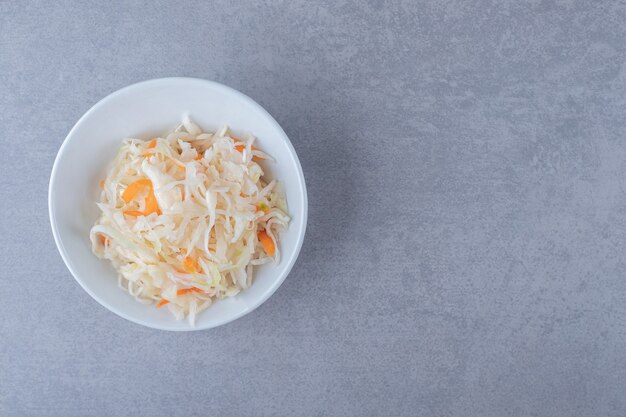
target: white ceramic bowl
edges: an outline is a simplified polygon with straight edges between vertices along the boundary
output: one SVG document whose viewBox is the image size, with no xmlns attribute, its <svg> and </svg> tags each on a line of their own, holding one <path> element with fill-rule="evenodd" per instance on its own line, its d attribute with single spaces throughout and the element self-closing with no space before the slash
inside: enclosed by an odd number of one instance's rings
<svg viewBox="0 0 626 417">
<path fill-rule="evenodd" d="M 133 322 L 157 329 L 185 331 L 212 328 L 232 321 L 252 311 L 270 297 L 285 279 L 295 262 L 304 239 L 307 217 L 307 197 L 304 176 L 295 151 L 281 127 L 261 106 L 240 92 L 220 84 L 204 80 L 185 78 L 166 78 L 141 82 L 116 91 L 100 101 L 82 116 L 67 136 L 58 153 L 52 170 L 49 187 L 49 212 L 53 234 L 59 251 L 70 272 L 87 293 L 109 310 Z M 152 305 L 142 305 L 117 286 L 117 275 L 110 263 L 93 256 L 90 246 L 89 231 L 99 214 L 95 203 L 99 198 L 99 182 L 105 175 L 105 171 L 125 137 L 149 138 L 158 134 L 164 134 L 178 125 L 184 115 L 188 115 L 206 131 L 213 131 L 225 124 L 229 125 L 235 133 L 249 132 L 255 135 L 261 147 L 276 159 L 275 163 L 264 163 L 265 174 L 283 182 L 292 221 L 280 240 L 281 258 L 279 265 L 270 264 L 255 268 L 253 285 L 238 296 L 219 301 L 198 316 L 196 326 L 192 328 L 186 320 L 176 321 L 167 309 L 157 309 Z"/>
</svg>

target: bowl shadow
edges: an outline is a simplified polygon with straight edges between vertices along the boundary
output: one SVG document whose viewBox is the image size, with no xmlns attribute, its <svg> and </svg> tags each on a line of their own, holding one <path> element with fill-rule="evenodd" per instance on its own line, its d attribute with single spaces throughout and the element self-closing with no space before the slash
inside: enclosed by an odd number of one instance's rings
<svg viewBox="0 0 626 417">
<path fill-rule="evenodd" d="M 340 97 L 324 93 L 328 89 L 316 88 L 300 93 L 294 88 L 285 88 L 284 90 L 268 89 L 265 97 L 251 96 L 270 112 L 283 128 L 295 148 L 302 166 L 307 186 L 308 202 L 308 218 L 306 235 L 299 257 L 291 273 L 292 277 L 286 280 L 283 286 L 301 285 L 301 278 L 317 280 L 333 278 L 310 271 L 333 257 L 337 257 L 341 250 L 343 243 L 357 237 L 356 221 L 359 210 L 358 190 L 359 186 L 357 164 L 362 163 L 364 156 L 360 148 L 353 144 L 358 142 L 357 134 L 350 132 L 345 119 L 346 115 L 354 113 L 354 109 L 349 109 Z M 234 86 L 245 93 L 254 90 L 254 86 L 245 84 Z M 290 80 L 283 80 L 286 85 L 290 85 Z"/>
</svg>

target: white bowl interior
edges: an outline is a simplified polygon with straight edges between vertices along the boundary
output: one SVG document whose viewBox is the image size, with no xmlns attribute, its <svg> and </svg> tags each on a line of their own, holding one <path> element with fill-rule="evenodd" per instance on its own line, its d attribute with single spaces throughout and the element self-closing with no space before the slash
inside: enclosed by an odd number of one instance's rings
<svg viewBox="0 0 626 417">
<path fill-rule="evenodd" d="M 50 181 L 49 198 L 50 220 L 57 245 L 66 264 L 78 282 L 96 300 L 115 313 L 134 322 L 155 328 L 170 330 L 189 330 L 210 328 L 229 322 L 249 312 L 263 302 L 278 288 L 295 262 L 302 243 L 306 226 L 307 204 L 306 189 L 300 163 L 286 135 L 277 123 L 262 107 L 246 96 L 220 84 L 203 80 L 183 78 L 166 78 L 139 83 L 113 93 L 95 105 L 77 123 L 68 135 L 57 156 Z M 117 286 L 117 274 L 109 262 L 96 258 L 90 250 L 89 231 L 99 214 L 95 204 L 99 197 L 99 182 L 105 176 L 106 168 L 120 147 L 122 139 L 128 137 L 149 138 L 155 135 L 163 135 L 179 124 L 184 115 L 188 115 L 205 131 L 214 131 L 226 123 L 238 134 L 249 132 L 257 137 L 258 145 L 274 157 L 276 162 L 265 162 L 263 166 L 268 177 L 277 179 L 283 183 L 292 220 L 288 230 L 280 236 L 281 262 L 276 265 L 271 264 L 255 268 L 254 284 L 238 296 L 219 301 L 199 315 L 194 329 L 186 321 L 176 321 L 167 309 L 158 310 L 152 305 L 142 305 Z"/>
</svg>

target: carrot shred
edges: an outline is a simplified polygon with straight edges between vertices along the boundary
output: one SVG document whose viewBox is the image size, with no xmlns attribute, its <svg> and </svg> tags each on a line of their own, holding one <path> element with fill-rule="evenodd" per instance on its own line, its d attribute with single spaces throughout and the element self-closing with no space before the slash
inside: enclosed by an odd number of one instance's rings
<svg viewBox="0 0 626 417">
<path fill-rule="evenodd" d="M 128 204 L 140 190 L 145 187 L 149 187 L 152 188 L 152 182 L 148 179 L 141 179 L 134 182 L 127 186 L 122 195 L 122 199 Z"/>
<path fill-rule="evenodd" d="M 161 299 L 161 301 L 160 301 L 156 304 L 156 308 L 160 308 L 169 303 L 170 301 L 165 299 Z"/>
<path fill-rule="evenodd" d="M 177 290 L 177 296 L 183 295 L 186 294 L 193 292 L 202 293 L 204 293 L 204 291 L 200 289 L 195 287 L 190 287 L 192 288 L 186 288 Z"/>
<path fill-rule="evenodd" d="M 239 144 L 234 146 L 234 149 L 241 153 L 243 153 L 244 148 L 245 150 L 245 145 L 243 144 Z M 253 155 L 253 160 L 257 161 L 264 160 L 265 160 L 265 158 L 257 155 Z M 258 150 L 258 148 L 254 146 L 251 147 L 251 148 L 254 152 L 254 150 Z"/>
<path fill-rule="evenodd" d="M 189 257 L 185 257 L 183 261 L 183 266 L 184 270 L 188 273 L 195 273 L 199 272 L 199 267 L 196 261 Z"/>
<path fill-rule="evenodd" d="M 110 244 L 110 241 L 108 237 L 103 234 L 99 234 L 100 242 L 101 240 L 102 245 L 106 246 Z"/>
<path fill-rule="evenodd" d="M 201 155 L 203 154 L 198 154 L 195 158 L 195 160 L 201 160 L 203 156 Z"/>
<path fill-rule="evenodd" d="M 275 253 L 275 246 L 273 241 L 266 232 L 265 230 L 258 232 L 257 236 L 265 251 L 270 257 L 273 257 Z"/>
<path fill-rule="evenodd" d="M 151 149 L 156 147 L 157 143 L 157 139 L 155 138 L 153 138 L 147 146 L 147 149 Z"/>
<path fill-rule="evenodd" d="M 148 194 L 145 199 L 145 209 L 144 213 L 137 211 L 125 211 L 124 214 L 132 215 L 136 216 L 141 215 L 148 215 L 152 213 L 160 214 L 160 211 L 156 197 L 154 193 L 152 182 L 148 179 L 140 179 L 130 184 L 124 191 L 122 195 L 122 198 L 128 205 L 141 189 L 147 187 L 148 189 Z"/>
<path fill-rule="evenodd" d="M 245 144 L 238 144 L 234 146 L 234 149 L 242 153 L 245 148 Z M 254 146 L 252 146 L 251 149 L 254 150 L 258 150 L 258 148 Z"/>
<path fill-rule="evenodd" d="M 148 215 L 152 213 L 157 213 L 157 215 L 161 215 L 160 211 L 156 197 L 152 188 L 151 187 L 145 199 L 145 212 L 144 210 L 145 215 Z"/>
<path fill-rule="evenodd" d="M 104 189 L 105 181 L 104 179 L 100 181 L 100 185 L 101 189 Z"/>
</svg>

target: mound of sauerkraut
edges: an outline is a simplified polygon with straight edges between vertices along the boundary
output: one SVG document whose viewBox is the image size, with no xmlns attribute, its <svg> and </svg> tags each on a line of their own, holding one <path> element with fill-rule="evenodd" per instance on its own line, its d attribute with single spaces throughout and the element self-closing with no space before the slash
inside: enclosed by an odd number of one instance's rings
<svg viewBox="0 0 626 417">
<path fill-rule="evenodd" d="M 180 126 L 165 137 L 148 140 L 126 139 L 101 183 L 100 216 L 90 232 L 92 250 L 98 257 L 110 260 L 119 274 L 119 285 L 139 302 L 167 307 L 178 320 L 187 317 L 193 326 L 197 315 L 217 299 L 233 296 L 251 285 L 254 265 L 279 261 L 278 235 L 289 223 L 285 198 L 275 180 L 266 181 L 261 166 L 256 162 L 272 159 L 253 145 L 255 137 L 236 138 L 225 127 L 214 133 L 205 133 L 187 117 Z"/>
</svg>

